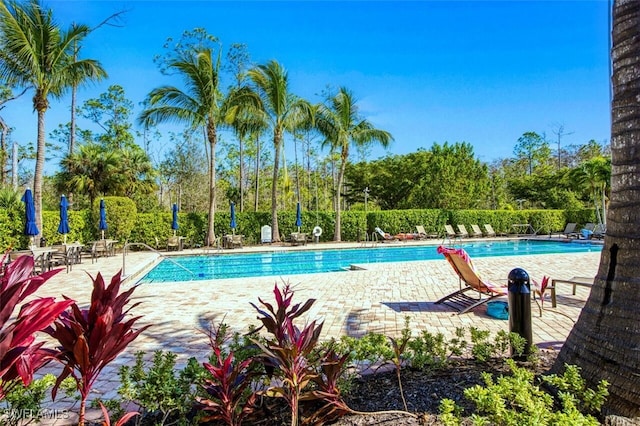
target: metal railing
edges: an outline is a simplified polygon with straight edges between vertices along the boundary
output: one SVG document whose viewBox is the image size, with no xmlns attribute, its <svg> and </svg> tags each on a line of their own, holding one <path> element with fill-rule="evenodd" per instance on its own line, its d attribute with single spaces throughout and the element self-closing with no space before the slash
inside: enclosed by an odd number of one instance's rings
<svg viewBox="0 0 640 426">
<path fill-rule="evenodd" d="M 180 268 L 184 270 L 193 276 L 196 276 L 196 274 L 167 256 L 150 246 L 144 243 L 134 242 L 130 243 L 126 243 L 123 248 L 122 276 L 124 277 L 126 276 L 125 271 L 125 261 L 128 248 L 132 246 L 141 246 L 157 254 L 162 258 L 167 260 Z"/>
</svg>

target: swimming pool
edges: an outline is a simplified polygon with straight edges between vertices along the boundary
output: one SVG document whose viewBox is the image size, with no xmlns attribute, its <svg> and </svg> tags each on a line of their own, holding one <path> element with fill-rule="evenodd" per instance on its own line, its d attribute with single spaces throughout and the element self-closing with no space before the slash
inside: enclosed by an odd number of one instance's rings
<svg viewBox="0 0 640 426">
<path fill-rule="evenodd" d="M 442 259 L 442 255 L 437 253 L 435 245 L 394 246 L 386 245 L 372 248 L 284 251 L 185 256 L 179 256 L 163 260 L 142 278 L 138 283 L 153 283 L 265 276 L 273 276 L 342 271 L 349 269 L 350 265 L 389 262 L 397 262 Z M 602 244 L 554 242 L 529 240 L 511 240 L 495 242 L 471 242 L 458 245 L 465 249 L 472 258 L 479 257 L 542 254 L 602 251 Z"/>
</svg>

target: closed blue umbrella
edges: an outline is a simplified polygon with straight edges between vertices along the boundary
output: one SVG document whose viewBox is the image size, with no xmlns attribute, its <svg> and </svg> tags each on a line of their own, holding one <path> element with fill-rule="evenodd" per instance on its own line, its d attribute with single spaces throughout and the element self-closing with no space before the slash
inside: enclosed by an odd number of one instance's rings
<svg viewBox="0 0 640 426">
<path fill-rule="evenodd" d="M 237 227 L 236 220 L 235 209 L 235 205 L 232 201 L 230 207 L 230 215 L 231 217 L 230 222 L 230 226 L 232 230 L 232 233 L 235 234 L 235 228 Z"/>
<path fill-rule="evenodd" d="M 66 195 L 62 195 L 60 201 L 60 205 L 59 203 L 60 210 L 59 214 L 60 220 L 58 228 L 58 233 L 63 234 L 64 238 L 64 242 L 66 245 L 66 237 L 69 232 L 68 215 L 68 202 L 65 196 Z"/>
<path fill-rule="evenodd" d="M 172 222 L 171 227 L 174 231 L 174 237 L 176 233 L 177 232 L 175 231 L 179 229 L 178 218 L 178 207 L 176 203 L 174 203 L 172 207 Z"/>
<path fill-rule="evenodd" d="M 27 188 L 21 200 L 25 203 L 25 225 L 24 234 L 31 237 L 40 234 L 36 223 L 36 217 L 35 208 L 32 191 L 28 188 Z"/>
<path fill-rule="evenodd" d="M 102 239 L 104 239 L 104 231 L 108 228 L 106 216 L 106 207 L 103 199 L 101 199 L 100 202 L 100 215 L 99 226 L 99 230 L 101 230 Z"/>
<path fill-rule="evenodd" d="M 298 232 L 300 232 L 300 229 L 302 225 L 301 208 L 299 201 L 297 204 L 296 213 L 296 222 L 295 224 L 298 228 Z"/>
</svg>

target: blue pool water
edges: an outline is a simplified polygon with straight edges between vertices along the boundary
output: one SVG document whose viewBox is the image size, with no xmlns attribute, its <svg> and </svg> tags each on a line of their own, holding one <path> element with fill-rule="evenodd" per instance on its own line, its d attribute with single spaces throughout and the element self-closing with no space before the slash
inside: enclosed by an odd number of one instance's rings
<svg viewBox="0 0 640 426">
<path fill-rule="evenodd" d="M 239 254 L 217 254 L 173 257 L 162 261 L 138 282 L 143 283 L 150 283 L 264 276 L 273 276 L 340 271 L 346 270 L 353 264 L 381 263 L 439 259 L 444 258 L 436 252 L 437 246 L 386 246 L 382 247 L 346 249 L 321 250 L 280 251 Z M 602 251 L 602 244 L 578 243 L 565 243 L 525 240 L 513 240 L 511 241 L 466 243 L 459 246 L 464 248 L 472 258 L 479 257 Z"/>
</svg>

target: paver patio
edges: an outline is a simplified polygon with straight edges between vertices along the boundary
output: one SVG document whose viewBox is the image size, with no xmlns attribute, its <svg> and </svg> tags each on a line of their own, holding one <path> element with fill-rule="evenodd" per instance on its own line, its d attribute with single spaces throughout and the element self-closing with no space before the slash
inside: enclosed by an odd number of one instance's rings
<svg viewBox="0 0 640 426">
<path fill-rule="evenodd" d="M 393 336 L 400 334 L 408 316 L 410 327 L 416 332 L 425 329 L 452 337 L 456 328 L 473 326 L 495 332 L 508 329 L 508 322 L 486 316 L 486 304 L 459 316 L 447 305 L 435 305 L 434 301 L 458 288 L 458 279 L 445 259 L 435 260 L 394 263 L 368 264 L 364 270 L 276 277 L 244 278 L 140 285 L 133 294 L 133 300 L 142 302 L 132 313 L 143 316 L 136 325 L 152 324 L 113 364 L 103 371 L 94 388 L 93 397 L 112 398 L 117 396 L 119 366 L 133 361 L 136 352 L 142 350 L 150 355 L 157 350 L 169 350 L 177 353 L 180 366 L 192 355 L 202 361 L 209 355 L 208 338 L 200 331 L 213 322 L 224 321 L 233 330 L 245 332 L 250 324 L 259 325 L 256 312 L 248 302 L 258 303 L 258 297 L 272 302 L 274 284 L 291 283 L 296 291 L 294 299 L 301 302 L 309 298 L 317 299 L 307 318 L 324 319 L 323 338 L 345 335 L 361 336 L 371 331 Z M 473 258 L 477 270 L 488 279 L 505 281 L 509 272 L 516 267 L 524 268 L 534 278 L 540 279 L 544 274 L 557 279 L 567 279 L 573 276 L 595 276 L 599 264 L 600 252 L 573 254 L 534 255 L 482 258 Z M 532 306 L 534 343 L 557 348 L 566 338 L 588 296 L 589 288 L 579 287 L 573 296 L 571 286 L 565 285 L 557 289 L 558 308 L 552 308 L 548 299 L 541 318 L 536 305 Z M 63 294 L 76 300 L 80 306 L 88 304 L 92 287 L 90 277 L 100 271 L 107 280 L 123 267 L 123 254 L 99 259 L 95 264 L 87 261 L 75 266 L 70 273 L 61 272 L 42 287 L 38 295 L 58 297 Z M 125 287 L 134 284 L 141 270 L 158 258 L 158 254 L 147 252 L 131 252 L 124 258 L 125 272 L 134 278 L 127 281 Z M 353 247 L 357 244 L 319 244 L 321 248 Z M 265 249 L 265 247 L 247 247 L 233 252 L 238 253 Z M 57 408 L 68 408 L 68 402 L 56 401 Z M 46 370 L 56 372 L 60 368 L 51 363 Z M 266 247 L 275 250 L 299 248 Z"/>
</svg>

